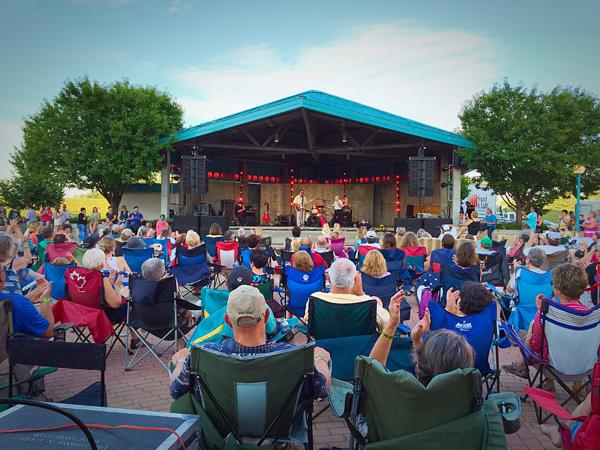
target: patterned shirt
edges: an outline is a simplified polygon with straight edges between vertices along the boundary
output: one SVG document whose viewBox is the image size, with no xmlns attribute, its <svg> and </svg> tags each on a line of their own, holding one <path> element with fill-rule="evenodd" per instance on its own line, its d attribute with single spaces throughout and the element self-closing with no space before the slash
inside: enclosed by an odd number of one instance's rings
<svg viewBox="0 0 600 450">
<path fill-rule="evenodd" d="M 254 347 L 246 347 L 237 343 L 234 339 L 227 339 L 219 343 L 207 343 L 203 345 L 203 348 L 234 356 L 247 355 L 253 355 L 269 353 L 295 348 L 296 346 L 292 344 L 280 342 L 272 343 L 267 343 L 263 345 Z M 183 367 L 177 378 L 174 379 L 170 387 L 170 394 L 175 400 L 190 391 L 190 380 L 191 376 L 190 363 L 190 355 L 185 360 Z M 323 397 L 327 397 L 326 379 L 324 375 L 315 370 L 313 377 L 313 394 L 314 398 Z M 197 398 L 201 398 L 200 387 L 196 382 L 194 385 L 194 392 Z"/>
</svg>

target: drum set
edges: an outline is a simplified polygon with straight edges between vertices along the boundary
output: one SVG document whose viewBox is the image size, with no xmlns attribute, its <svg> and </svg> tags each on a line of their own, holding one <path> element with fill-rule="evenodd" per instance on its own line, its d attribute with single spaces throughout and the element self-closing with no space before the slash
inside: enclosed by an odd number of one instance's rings
<svg viewBox="0 0 600 450">
<path fill-rule="evenodd" d="M 314 206 L 310 210 L 305 208 L 305 225 L 308 227 L 322 227 L 327 223 L 333 222 L 334 218 L 334 210 L 333 206 L 326 206 L 325 199 L 316 199 Z M 342 226 L 349 226 L 351 222 L 351 215 L 352 213 L 350 207 L 346 206 L 342 209 L 339 219 Z M 347 216 L 348 220 L 345 220 Z"/>
</svg>

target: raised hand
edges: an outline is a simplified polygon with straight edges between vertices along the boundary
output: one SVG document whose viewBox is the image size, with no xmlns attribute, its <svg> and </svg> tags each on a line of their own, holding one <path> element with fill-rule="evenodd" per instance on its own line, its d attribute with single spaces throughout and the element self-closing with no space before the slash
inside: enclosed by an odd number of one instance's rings
<svg viewBox="0 0 600 450">
<path fill-rule="evenodd" d="M 460 308 L 460 291 L 454 291 L 453 288 L 450 288 L 447 293 L 446 298 L 446 311 L 450 313 L 455 315 L 459 312 Z"/>
<path fill-rule="evenodd" d="M 387 326 L 395 331 L 398 326 L 400 322 L 400 315 L 401 311 L 400 306 L 401 301 L 405 299 L 405 294 L 403 290 L 399 290 L 391 299 L 388 308 L 390 318 Z"/>
<path fill-rule="evenodd" d="M 422 319 L 417 323 L 411 332 L 411 338 L 414 345 L 419 345 L 422 341 L 422 336 L 430 331 L 430 327 L 431 321 L 430 316 L 429 309 L 427 308 Z"/>
</svg>

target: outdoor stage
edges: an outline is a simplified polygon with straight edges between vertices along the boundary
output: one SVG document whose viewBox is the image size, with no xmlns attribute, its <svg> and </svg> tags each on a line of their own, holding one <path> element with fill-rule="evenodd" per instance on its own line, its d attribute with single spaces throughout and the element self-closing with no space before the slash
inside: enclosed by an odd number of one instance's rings
<svg viewBox="0 0 600 450">
<path fill-rule="evenodd" d="M 285 238 L 292 237 L 291 231 L 293 227 L 280 226 L 270 227 L 268 226 L 254 227 L 244 226 L 247 235 L 257 228 L 260 228 L 263 237 L 272 237 L 272 245 L 277 246 L 283 246 L 285 243 Z M 302 236 L 309 236 L 314 243 L 318 237 L 322 234 L 321 228 L 309 227 L 302 227 Z M 356 238 L 356 228 L 348 227 L 344 227 L 342 236 L 346 238 L 346 245 L 353 245 Z M 229 228 L 232 232 L 236 233 L 240 227 L 236 226 L 233 226 Z M 393 231 L 393 228 L 388 228 L 384 231 Z M 383 232 L 377 232 L 383 235 Z"/>
<path fill-rule="evenodd" d="M 457 149 L 472 147 L 472 143 L 458 135 L 322 92 L 308 91 L 303 93 L 180 131 L 172 145 L 173 151 L 165 153 L 165 165 L 161 174 L 161 212 L 173 210 L 175 215 L 190 217 L 196 212 L 211 211 L 208 215 L 223 216 L 228 224 L 232 223 L 233 204 L 240 202 L 252 211 L 253 223 L 263 223 L 263 216 L 269 211 L 272 224 L 293 225 L 291 203 L 300 190 L 305 191 L 305 208 L 310 209 L 316 204 L 331 206 L 335 196 L 347 195 L 352 206 L 352 224 L 365 220 L 373 227 L 393 228 L 396 218 L 412 218 L 421 213 L 457 221 L 459 216 L 461 170 Z M 205 160 L 207 165 L 193 175 L 183 170 L 183 156 Z M 200 179 L 207 182 L 208 190 L 198 189 Z"/>
</svg>

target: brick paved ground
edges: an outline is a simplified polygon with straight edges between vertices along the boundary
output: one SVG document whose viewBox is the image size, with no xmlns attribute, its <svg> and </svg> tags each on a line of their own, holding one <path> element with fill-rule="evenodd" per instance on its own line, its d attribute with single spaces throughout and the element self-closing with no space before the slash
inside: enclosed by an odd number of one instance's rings
<svg viewBox="0 0 600 450">
<path fill-rule="evenodd" d="M 124 357 L 124 349 L 117 346 L 107 361 L 107 370 L 108 398 L 109 406 L 117 408 L 145 409 L 156 411 L 168 411 L 171 400 L 168 393 L 169 379 L 165 369 L 152 359 L 148 358 L 129 372 L 123 371 Z M 96 374 L 92 372 L 78 371 L 61 369 L 46 379 L 46 395 L 53 400 L 59 400 L 77 392 L 96 380 Z M 548 438 L 542 434 L 536 422 L 534 412 L 530 401 L 523 404 L 522 425 L 520 431 L 508 437 L 509 449 L 533 449 L 554 448 Z M 347 445 L 348 431 L 343 421 L 333 416 L 329 410 L 315 421 L 314 434 L 317 448 L 328 446 L 343 447 Z M 511 375 L 503 373 L 501 378 L 502 390 L 510 390 L 522 394 L 524 381 Z M 501 359 L 503 363 L 514 360 L 518 352 L 514 349 L 502 350 Z M 328 403 L 324 401 L 315 404 L 315 409 L 320 409 Z"/>
</svg>

